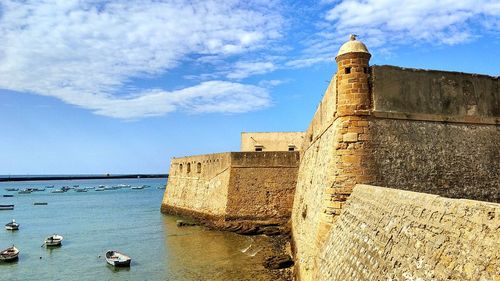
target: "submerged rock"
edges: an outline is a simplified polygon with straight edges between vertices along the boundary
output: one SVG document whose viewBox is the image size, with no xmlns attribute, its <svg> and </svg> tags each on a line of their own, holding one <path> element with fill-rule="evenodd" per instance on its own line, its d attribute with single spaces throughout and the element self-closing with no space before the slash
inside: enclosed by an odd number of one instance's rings
<svg viewBox="0 0 500 281">
<path fill-rule="evenodd" d="M 182 220 L 177 220 L 176 223 L 177 227 L 182 227 L 193 226 L 197 225 L 196 223 Z"/>
<path fill-rule="evenodd" d="M 277 256 L 273 256 L 266 258 L 266 259 L 263 263 L 264 267 L 270 269 L 279 269 L 286 268 L 290 267 L 294 265 L 294 262 L 290 256 L 291 255 L 281 255 Z"/>
</svg>

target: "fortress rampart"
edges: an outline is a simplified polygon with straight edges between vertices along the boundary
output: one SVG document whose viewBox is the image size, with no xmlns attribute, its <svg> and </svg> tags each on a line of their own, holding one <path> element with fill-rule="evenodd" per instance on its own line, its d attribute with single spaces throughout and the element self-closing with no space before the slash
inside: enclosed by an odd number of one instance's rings
<svg viewBox="0 0 500 281">
<path fill-rule="evenodd" d="M 232 223 L 282 224 L 291 217 L 293 250 L 295 261 L 294 273 L 297 280 L 500 280 L 500 220 L 500 77 L 442 71 L 409 69 L 392 66 L 369 66 L 371 55 L 364 44 L 353 38 L 339 49 L 336 59 L 337 69 L 304 135 L 299 152 L 255 152 L 227 153 L 178 158 L 172 160 L 169 179 L 161 211 L 205 218 L 217 225 L 233 227 Z M 259 148 L 259 141 L 249 142 L 244 147 Z M 280 142 L 280 148 L 290 141 Z"/>
<path fill-rule="evenodd" d="M 500 267 L 500 253 L 498 249 L 498 233 L 500 205 L 491 203 L 462 199 L 448 199 L 440 196 L 365 185 L 356 185 L 344 209 L 331 230 L 319 254 L 317 275 L 313 279 L 318 281 L 355 280 L 494 280 Z"/>
<path fill-rule="evenodd" d="M 364 45 L 360 48 L 341 50 L 336 58 L 338 68 L 307 130 L 301 153 L 301 159 L 292 214 L 293 242 L 297 262 L 296 273 L 299 280 L 316 280 L 319 260 L 317 255 L 327 246 L 327 238 L 333 235 L 337 221 L 356 184 L 370 184 L 433 194 L 453 198 L 463 198 L 500 203 L 500 105 L 499 78 L 486 76 L 451 72 L 408 69 L 390 66 L 368 66 L 370 56 Z M 345 44 L 360 44 L 355 39 Z M 344 251 L 341 247 L 335 251 Z"/>
<path fill-rule="evenodd" d="M 284 224 L 290 218 L 299 160 L 299 152 L 229 152 L 224 153 L 194 156 L 172 159 L 168 184 L 162 204 L 162 212 L 187 216 L 197 219 L 203 219 L 207 223 L 218 228 L 226 228 L 242 226 L 247 228 L 262 225 Z"/>
</svg>

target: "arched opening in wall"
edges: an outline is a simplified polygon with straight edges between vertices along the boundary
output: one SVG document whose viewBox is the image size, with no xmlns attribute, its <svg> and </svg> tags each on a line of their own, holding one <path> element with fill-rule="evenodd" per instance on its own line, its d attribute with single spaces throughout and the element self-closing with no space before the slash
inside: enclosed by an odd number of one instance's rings
<svg viewBox="0 0 500 281">
<path fill-rule="evenodd" d="M 197 173 L 201 173 L 201 169 L 202 165 L 199 161 L 197 164 Z"/>
<path fill-rule="evenodd" d="M 179 172 L 182 173 L 183 171 L 183 164 L 179 164 Z"/>
<path fill-rule="evenodd" d="M 191 171 L 191 163 L 187 163 L 187 173 L 190 173 Z"/>
<path fill-rule="evenodd" d="M 350 74 L 351 72 L 351 67 L 346 67 L 345 70 L 345 74 Z"/>
</svg>

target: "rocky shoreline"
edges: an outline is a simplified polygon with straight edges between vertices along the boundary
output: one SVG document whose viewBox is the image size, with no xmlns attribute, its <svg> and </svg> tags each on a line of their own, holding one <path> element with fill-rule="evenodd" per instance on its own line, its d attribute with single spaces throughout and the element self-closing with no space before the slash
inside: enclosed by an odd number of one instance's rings
<svg viewBox="0 0 500 281">
<path fill-rule="evenodd" d="M 244 222 L 234 222 L 216 223 L 213 221 L 205 219 L 187 218 L 177 220 L 177 227 L 184 227 L 201 226 L 210 231 L 225 231 L 232 232 L 238 235 L 250 236 L 256 238 L 254 247 L 259 248 L 259 252 L 254 257 L 259 259 L 263 270 L 267 271 L 266 276 L 271 276 L 272 279 L 264 278 L 257 276 L 249 276 L 250 280 L 257 280 L 266 281 L 270 280 L 285 281 L 289 281 L 293 280 L 293 267 L 294 263 L 291 255 L 290 240 L 291 242 L 289 227 L 272 224 L 253 223 L 248 221 Z M 242 276 L 241 280 L 245 280 L 246 276 Z"/>
</svg>

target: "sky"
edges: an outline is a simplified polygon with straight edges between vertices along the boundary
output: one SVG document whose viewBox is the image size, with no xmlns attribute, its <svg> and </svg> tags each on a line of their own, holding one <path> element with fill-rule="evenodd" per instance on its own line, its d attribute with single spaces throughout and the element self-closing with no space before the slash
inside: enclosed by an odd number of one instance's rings
<svg viewBox="0 0 500 281">
<path fill-rule="evenodd" d="M 347 0 L 300 1 L 258 0 L 254 1 L 138 0 L 121 1 L 29 0 L 0 0 L 0 175 L 166 173 L 172 157 L 239 150 L 240 133 L 256 131 L 305 131 L 336 67 L 333 57 L 352 32 L 366 44 L 372 55 L 371 64 L 477 73 L 495 76 L 500 75 L 500 2 L 496 0 Z"/>
</svg>

